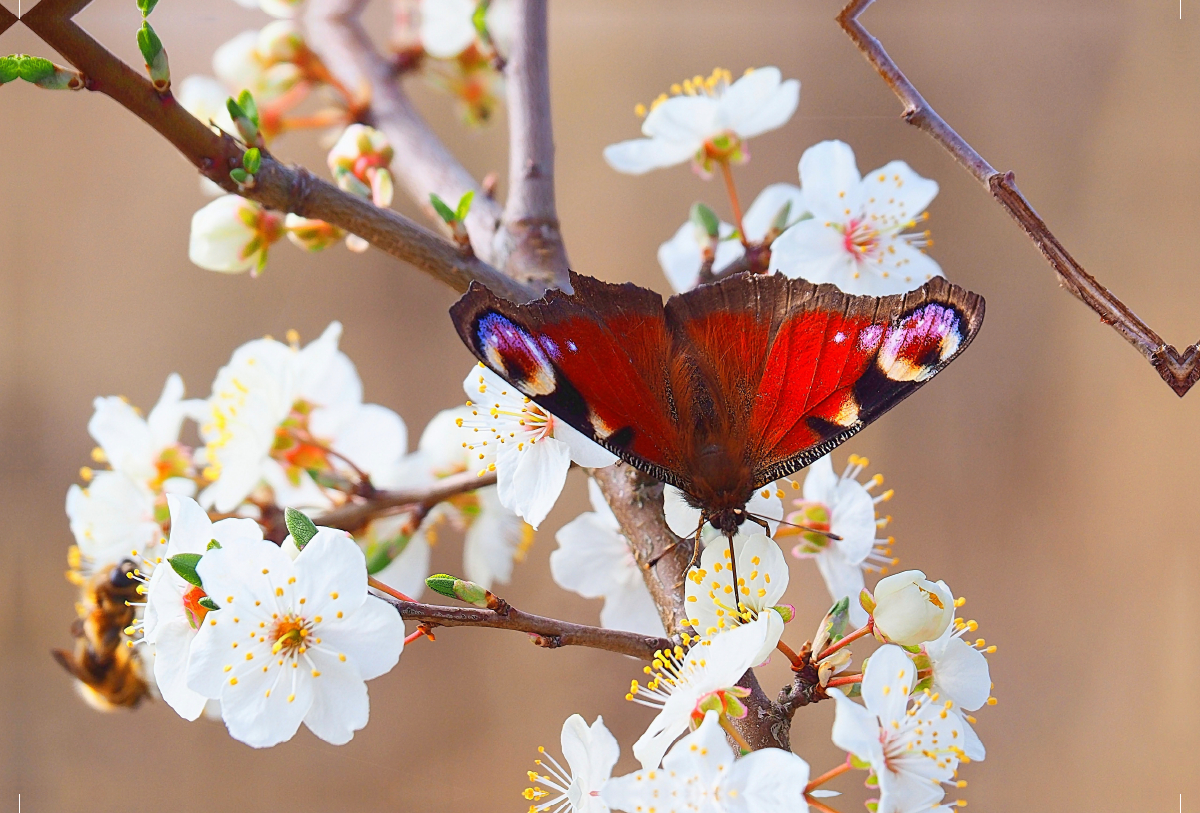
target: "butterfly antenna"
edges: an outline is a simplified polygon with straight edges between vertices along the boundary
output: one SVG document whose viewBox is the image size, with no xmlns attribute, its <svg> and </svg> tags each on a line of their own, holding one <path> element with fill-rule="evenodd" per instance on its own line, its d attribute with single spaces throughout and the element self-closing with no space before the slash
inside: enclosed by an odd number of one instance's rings
<svg viewBox="0 0 1200 813">
<path fill-rule="evenodd" d="M 775 522 L 779 524 L 801 529 L 807 532 L 811 532 L 835 541 L 842 541 L 843 537 L 828 531 L 801 524 L 789 522 L 781 519 L 775 520 L 747 513 L 747 517 L 755 521 L 759 524 L 763 524 L 769 522 Z"/>
</svg>

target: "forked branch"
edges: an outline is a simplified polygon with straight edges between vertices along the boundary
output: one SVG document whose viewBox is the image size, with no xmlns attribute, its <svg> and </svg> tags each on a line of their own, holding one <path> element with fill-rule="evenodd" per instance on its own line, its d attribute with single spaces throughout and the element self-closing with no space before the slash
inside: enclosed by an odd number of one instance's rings
<svg viewBox="0 0 1200 813">
<path fill-rule="evenodd" d="M 1018 224 L 1046 258 L 1064 287 L 1098 314 L 1102 322 L 1112 327 L 1149 360 L 1169 386 L 1182 398 L 1200 378 L 1200 343 L 1189 346 L 1182 353 L 1167 343 L 1126 305 L 1093 277 L 1073 258 L 1018 189 L 1012 172 L 998 172 L 976 151 L 932 108 L 885 50 L 879 40 L 872 36 L 858 19 L 875 0 L 851 0 L 837 17 L 839 23 L 859 49 L 904 105 L 903 118 L 932 137 L 981 183 Z"/>
<path fill-rule="evenodd" d="M 439 503 L 458 495 L 497 484 L 495 472 L 482 475 L 472 472 L 462 472 L 439 480 L 427 488 L 419 489 L 388 491 L 377 491 L 369 497 L 334 508 L 314 518 L 314 522 L 319 525 L 354 532 L 361 530 L 373 519 L 387 512 L 404 509 L 410 510 L 422 516 Z"/>
</svg>

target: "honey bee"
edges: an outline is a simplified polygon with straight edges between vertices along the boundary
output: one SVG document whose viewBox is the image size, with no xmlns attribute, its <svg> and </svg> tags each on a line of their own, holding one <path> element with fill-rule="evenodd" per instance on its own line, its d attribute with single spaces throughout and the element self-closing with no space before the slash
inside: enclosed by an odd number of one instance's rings
<svg viewBox="0 0 1200 813">
<path fill-rule="evenodd" d="M 89 704 L 100 710 L 135 707 L 150 693 L 139 654 L 131 645 L 131 639 L 125 630 L 135 621 L 135 608 L 129 604 L 138 600 L 140 581 L 133 578 L 136 567 L 134 562 L 127 560 L 107 570 L 79 579 L 81 596 L 76 608 L 78 616 L 72 623 L 71 631 L 75 641 L 73 650 L 54 649 L 53 656 L 79 683 L 80 693 Z"/>
</svg>

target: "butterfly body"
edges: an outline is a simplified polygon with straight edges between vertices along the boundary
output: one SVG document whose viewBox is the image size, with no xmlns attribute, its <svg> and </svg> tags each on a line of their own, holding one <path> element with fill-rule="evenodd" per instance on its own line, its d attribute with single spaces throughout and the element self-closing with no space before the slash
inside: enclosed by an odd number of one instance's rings
<svg viewBox="0 0 1200 813">
<path fill-rule="evenodd" d="M 614 285 L 572 273 L 573 294 L 551 291 L 543 299 L 520 306 L 499 298 L 475 283 L 450 311 L 461 337 L 478 359 L 552 414 L 641 470 L 676 487 L 720 529 L 730 535 L 747 517 L 744 508 L 754 491 L 805 466 L 832 450 L 939 372 L 969 344 L 983 320 L 983 299 L 938 277 L 909 294 L 878 298 L 846 295 L 834 287 L 776 276 L 742 274 L 663 300 L 657 293 L 630 284 Z"/>
</svg>

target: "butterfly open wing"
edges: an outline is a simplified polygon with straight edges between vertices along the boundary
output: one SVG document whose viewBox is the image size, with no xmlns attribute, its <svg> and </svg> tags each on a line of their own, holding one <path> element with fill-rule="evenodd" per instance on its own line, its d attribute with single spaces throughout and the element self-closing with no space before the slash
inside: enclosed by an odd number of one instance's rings
<svg viewBox="0 0 1200 813">
<path fill-rule="evenodd" d="M 816 285 L 779 276 L 740 275 L 672 297 L 665 305 L 657 294 L 630 284 L 612 285 L 572 273 L 573 295 L 551 290 L 543 300 L 517 306 L 476 285 L 450 310 L 461 338 L 481 361 L 553 414 L 635 466 L 689 493 L 702 505 L 742 504 L 752 490 L 798 469 L 830 451 L 938 373 L 971 342 L 983 319 L 983 299 L 938 277 L 909 294 L 879 298 L 847 295 L 830 285 Z"/>
<path fill-rule="evenodd" d="M 716 410 L 728 416 L 725 431 L 744 452 L 757 488 L 804 467 L 851 437 L 931 378 L 966 348 L 982 324 L 984 299 L 937 277 L 910 293 L 879 298 L 847 295 L 832 285 L 817 285 L 776 275 L 735 277 L 670 299 L 665 308 L 671 334 L 686 339 L 689 354 L 698 359 L 713 392 L 721 393 L 726 402 Z"/>
</svg>

